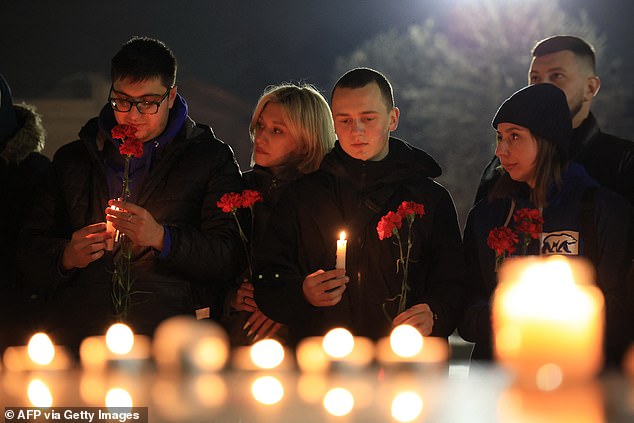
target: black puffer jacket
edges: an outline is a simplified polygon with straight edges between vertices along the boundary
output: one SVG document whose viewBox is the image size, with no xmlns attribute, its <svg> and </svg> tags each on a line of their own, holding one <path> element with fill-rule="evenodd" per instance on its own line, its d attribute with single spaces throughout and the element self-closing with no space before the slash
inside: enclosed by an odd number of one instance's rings
<svg viewBox="0 0 634 423">
<path fill-rule="evenodd" d="M 215 138 L 209 127 L 196 124 L 188 118 L 179 133 L 156 157 L 138 192 L 137 204 L 150 212 L 157 222 L 169 228 L 171 247 L 168 257 L 162 258 L 152 249 L 133 246 L 132 271 L 136 292 L 129 320 L 135 332 L 151 334 L 161 320 L 177 314 L 190 314 L 199 306 L 192 291 L 201 292 L 195 286 L 211 287 L 224 296 L 227 284 L 235 275 L 242 250 L 236 227 L 230 214 L 224 213 L 215 204 L 223 193 L 243 189 L 240 173 L 230 147 Z M 107 136 L 99 130 L 96 117 L 81 130 L 80 139 L 59 149 L 54 159 L 48 188 L 34 209 L 21 238 L 21 259 L 30 284 L 35 288 L 46 291 L 51 295 L 51 315 L 47 325 L 59 341 L 75 346 L 84 336 L 102 333 L 112 319 L 111 288 L 113 257 L 110 252 L 84 269 L 76 269 L 65 275 L 60 274 L 59 263 L 64 247 L 73 232 L 88 225 L 104 221 L 104 212 L 109 197 L 104 165 L 104 146 L 108 147 Z"/>
<path fill-rule="evenodd" d="M 4 203 L 0 210 L 0 298 L 0 332 L 2 336 L 0 340 L 0 351 L 9 345 L 20 345 L 25 343 L 27 337 L 35 331 L 33 316 L 38 312 L 39 304 L 31 298 L 31 293 L 24 288 L 16 259 L 16 246 L 19 232 L 24 224 L 25 216 L 31 205 L 34 191 L 44 183 L 50 160 L 41 154 L 45 144 L 46 132 L 42 124 L 41 118 L 32 105 L 13 105 L 19 129 L 8 139 L 0 140 L 0 198 L 4 198 Z"/>
<path fill-rule="evenodd" d="M 634 206 L 634 142 L 601 132 L 596 120 L 591 113 L 579 127 L 574 129 L 569 154 L 572 159 L 585 167 L 588 173 L 601 185 L 611 189 L 627 199 Z M 500 161 L 496 156 L 491 161 L 484 169 L 475 199 L 475 203 L 485 197 L 499 176 Z"/>
<path fill-rule="evenodd" d="M 440 175 L 440 169 L 436 162 L 424 152 L 392 137 L 388 156 L 380 162 L 362 161 L 349 157 L 337 143 L 333 151 L 324 158 L 320 170 L 291 184 L 271 216 L 263 244 L 268 246 L 257 251 L 256 263 L 255 296 L 262 311 L 273 319 L 289 325 L 293 342 L 305 336 L 322 335 L 333 326 L 346 326 L 355 334 L 376 338 L 387 335 L 391 326 L 383 311 L 382 304 L 400 292 L 402 275 L 396 271 L 398 248 L 393 239 L 379 240 L 376 229 L 380 218 L 390 211 L 395 211 L 402 201 L 415 201 L 425 206 L 425 216 L 415 219 L 409 278 L 410 290 L 407 307 L 420 303 L 427 303 L 438 317 L 433 330 L 435 336 L 448 336 L 455 327 L 458 316 L 464 268 L 460 235 L 454 205 L 447 191 L 429 178 Z M 305 276 L 320 269 L 329 270 L 335 268 L 336 240 L 341 229 L 348 233 L 346 273 L 351 279 L 340 303 L 332 307 L 313 307 L 303 297 L 302 284 Z"/>
</svg>

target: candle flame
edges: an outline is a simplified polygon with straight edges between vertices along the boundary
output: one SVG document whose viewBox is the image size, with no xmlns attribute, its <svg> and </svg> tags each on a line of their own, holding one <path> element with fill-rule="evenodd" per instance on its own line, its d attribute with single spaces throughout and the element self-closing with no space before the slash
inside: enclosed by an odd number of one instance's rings
<svg viewBox="0 0 634 423">
<path fill-rule="evenodd" d="M 339 239 L 343 241 L 344 240 L 346 240 L 346 235 L 345 231 L 341 231 L 340 234 L 340 235 Z"/>
<path fill-rule="evenodd" d="M 260 341 L 259 341 L 252 346 L 250 350 L 250 355 L 253 362 L 258 367 L 266 369 L 271 369 L 276 367 L 281 364 L 284 359 L 284 350 L 279 341 L 272 339 L 265 339 Z"/>
<path fill-rule="evenodd" d="M 404 358 L 414 357 L 415 355 L 419 354 L 423 347 L 423 338 L 419 331 L 415 328 L 413 326 L 404 324 L 395 327 L 390 336 L 390 345 L 395 354 Z"/>
<path fill-rule="evenodd" d="M 129 353 L 132 349 L 134 345 L 134 335 L 130 327 L 122 323 L 116 323 L 109 328 L 106 334 L 106 343 L 109 349 L 115 354 L 122 355 Z"/>
<path fill-rule="evenodd" d="M 40 332 L 33 335 L 30 339 L 27 347 L 29 358 L 34 362 L 41 365 L 47 365 L 51 363 L 55 356 L 55 348 L 49 337 L 44 332 Z"/>
<path fill-rule="evenodd" d="M 336 328 L 329 331 L 324 337 L 322 344 L 324 351 L 331 357 L 340 359 L 349 355 L 354 350 L 354 339 L 351 333 L 346 328 Z"/>
</svg>

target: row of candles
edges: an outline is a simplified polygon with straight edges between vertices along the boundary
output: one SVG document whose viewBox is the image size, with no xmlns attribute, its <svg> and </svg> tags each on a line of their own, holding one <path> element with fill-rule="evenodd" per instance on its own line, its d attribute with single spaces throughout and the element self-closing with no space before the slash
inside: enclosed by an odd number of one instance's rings
<svg viewBox="0 0 634 423">
<path fill-rule="evenodd" d="M 166 405 L 167 393 L 179 387 L 172 376 L 185 369 L 200 390 L 195 396 L 205 410 L 221 408 L 228 394 L 227 377 L 217 372 L 229 367 L 250 372 L 229 373 L 234 377 L 249 378 L 250 393 L 257 403 L 268 406 L 279 404 L 288 392 L 288 379 L 299 378 L 297 389 L 305 403 L 321 402 L 327 413 L 334 416 L 348 415 L 354 407 L 361 407 L 367 392 L 360 388 L 364 383 L 353 383 L 364 370 L 377 363 L 380 369 L 411 370 L 406 372 L 393 372 L 409 380 L 398 380 L 396 388 L 385 397 L 391 398 L 391 416 L 399 422 L 413 421 L 429 410 L 431 394 L 423 389 L 425 382 L 416 375 L 429 375 L 429 369 L 443 368 L 449 357 L 449 347 L 445 339 L 422 337 L 418 331 L 407 325 L 395 327 L 390 336 L 376 342 L 354 335 L 342 328 L 335 328 L 324 336 L 303 339 L 292 354 L 275 340 L 266 339 L 249 346 L 230 350 L 226 333 L 214 323 L 181 316 L 167 320 L 160 325 L 153 338 L 134 334 L 126 325 L 116 324 L 105 335 L 86 338 L 80 348 L 82 396 L 86 405 L 128 407 L 149 402 L 134 387 L 134 381 L 107 389 L 95 387 L 115 374 L 126 380 L 137 380 L 143 369 L 153 361 L 159 371 L 153 384 L 161 398 L 154 406 Z M 500 412 L 513 416 L 513 421 L 522 421 L 518 413 L 545 412 L 544 404 L 552 402 L 561 413 L 575 412 L 576 421 L 598 421 L 603 409 L 601 395 L 594 379 L 602 363 L 603 299 L 600 292 L 592 283 L 592 270 L 585 262 L 558 257 L 508 260 L 500 271 L 500 283 L 494 297 L 492 307 L 496 360 L 516 375 L 517 384 L 510 387 L 501 398 Z M 9 347 L 3 354 L 4 372 L 0 373 L 4 381 L 29 377 L 28 398 L 33 406 L 51 407 L 54 395 L 48 380 L 58 373 L 50 370 L 72 369 L 74 364 L 67 349 L 55 345 L 42 333 L 33 336 L 27 347 Z M 175 401 L 163 411 L 168 414 L 178 408 L 183 412 L 192 412 L 176 405 L 184 399 L 174 391 Z M 631 350 L 625 363 L 629 373 L 634 376 L 634 350 Z M 327 389 L 325 381 L 334 377 L 335 384 Z M 300 368 L 300 373 L 286 371 Z M 8 383 L 16 388 L 20 383 Z"/>
<path fill-rule="evenodd" d="M 565 380 L 589 380 L 599 372 L 602 362 L 604 311 L 602 294 L 592 283 L 592 268 L 584 261 L 554 257 L 509 259 L 500 270 L 500 282 L 492 303 L 492 317 L 497 361 L 514 372 L 521 379 L 540 384 L 540 380 L 555 380 L 549 384 L 558 386 Z M 140 363 L 153 357 L 159 369 L 189 368 L 204 371 L 217 371 L 223 369 L 231 359 L 232 368 L 248 370 L 297 367 L 303 371 L 321 371 L 340 368 L 361 369 L 375 362 L 381 365 L 424 364 L 445 363 L 449 357 L 449 347 L 445 339 L 422 337 L 415 328 L 405 325 L 396 327 L 390 336 L 375 342 L 363 337 L 355 337 L 344 328 L 336 328 L 324 336 L 307 338 L 297 345 L 294 360 L 282 345 L 269 338 L 251 346 L 237 348 L 231 353 L 226 333 L 216 323 L 180 316 L 164 321 L 155 332 L 153 341 L 147 336 L 136 335 L 124 324 L 113 325 L 105 335 L 86 338 L 79 349 L 82 368 L 102 369 L 114 362 Z M 8 370 L 67 369 L 73 365 L 70 355 L 62 346 L 55 347 L 45 334 L 36 334 L 27 347 L 8 347 L 3 356 L 4 365 Z"/>
<path fill-rule="evenodd" d="M 425 364 L 444 364 L 449 356 L 449 346 L 444 338 L 424 337 L 412 326 L 402 324 L 393 330 L 390 337 L 379 340 L 376 344 L 367 338 L 354 336 L 345 328 L 335 328 L 322 337 L 309 337 L 298 343 L 294 362 L 287 349 L 275 339 L 264 339 L 250 346 L 234 348 L 231 358 L 227 336 L 221 327 L 209 321 L 200 321 L 180 316 L 165 321 L 157 329 L 153 343 L 148 336 L 135 335 L 129 327 L 122 323 L 116 323 L 109 328 L 105 336 L 94 336 L 84 339 L 79 349 L 81 365 L 84 369 L 102 370 L 113 364 L 141 365 L 153 357 L 159 369 L 180 370 L 184 367 L 189 370 L 209 372 L 221 371 L 229 362 L 232 368 L 242 370 L 277 369 L 290 369 L 297 365 L 301 371 L 311 372 L 338 369 L 362 369 L 370 365 L 375 359 L 382 364 L 416 363 Z M 62 346 L 55 346 L 46 334 L 41 332 L 32 336 L 27 346 L 8 347 L 3 354 L 4 365 L 8 371 L 43 370 L 64 370 L 72 368 L 74 364 L 68 351 Z"/>
<path fill-rule="evenodd" d="M 593 269 L 586 261 L 555 256 L 550 258 L 527 257 L 506 260 L 499 273 L 499 284 L 492 301 L 492 317 L 496 357 L 499 363 L 512 370 L 522 379 L 536 381 L 542 374 L 555 375 L 555 379 L 586 380 L 593 378 L 600 370 L 602 362 L 604 315 L 604 305 L 602 293 L 592 282 Z M 445 363 L 450 355 L 447 340 L 421 336 L 412 326 L 403 325 L 395 328 L 390 337 L 374 342 L 366 338 L 354 336 L 342 327 L 334 329 L 323 337 L 306 338 L 296 347 L 295 363 L 276 340 L 264 340 L 252 346 L 239 348 L 233 351 L 231 365 L 236 369 L 289 368 L 296 364 L 303 371 L 322 371 L 332 367 L 363 368 L 374 362 L 385 365 L 409 363 Z M 181 316 L 164 321 L 157 330 L 152 343 L 149 337 L 136 335 L 123 324 L 112 325 L 106 335 L 86 338 L 79 349 L 83 368 L 104 368 L 111 361 L 139 362 L 153 357 L 159 368 L 188 367 L 205 371 L 218 371 L 228 363 L 230 354 L 227 336 L 221 327 L 210 321 L 200 321 Z M 62 347 L 55 348 L 45 334 L 36 334 L 28 347 L 8 347 L 3 356 L 4 366 L 10 370 L 69 368 L 72 364 L 68 352 Z M 274 364 L 263 364 L 268 360 Z"/>
</svg>

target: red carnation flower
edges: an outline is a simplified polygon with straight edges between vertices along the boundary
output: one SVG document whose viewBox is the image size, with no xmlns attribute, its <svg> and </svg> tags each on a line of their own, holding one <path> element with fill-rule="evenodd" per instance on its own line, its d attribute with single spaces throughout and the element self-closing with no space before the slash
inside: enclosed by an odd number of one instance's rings
<svg viewBox="0 0 634 423">
<path fill-rule="evenodd" d="M 396 213 L 389 211 L 386 215 L 382 217 L 377 226 L 377 230 L 380 240 L 384 239 L 389 238 L 393 235 L 395 229 L 400 229 L 402 225 L 402 216 Z"/>
<path fill-rule="evenodd" d="M 516 246 L 519 240 L 517 234 L 508 227 L 498 227 L 491 230 L 487 238 L 487 246 L 495 251 L 497 256 L 503 256 L 506 254 L 510 255 L 516 250 Z"/>
<path fill-rule="evenodd" d="M 421 217 L 425 214 L 424 205 L 411 201 L 403 201 L 397 210 L 397 214 L 403 217 L 414 216 L 416 215 Z"/>
<path fill-rule="evenodd" d="M 135 126 L 123 124 L 120 124 L 113 127 L 111 131 L 111 135 L 113 139 L 117 139 L 124 140 L 130 138 L 134 138 L 137 130 Z"/>
<path fill-rule="evenodd" d="M 245 190 L 242 192 L 242 196 L 241 207 L 247 208 L 248 207 L 252 207 L 255 203 L 263 201 L 263 199 L 259 191 L 251 190 Z"/>
<path fill-rule="evenodd" d="M 538 239 L 542 231 L 542 226 L 544 222 L 542 215 L 538 209 L 521 208 L 516 211 L 513 216 L 516 229 L 519 233 L 527 234 L 534 239 Z"/>
<path fill-rule="evenodd" d="M 222 209 L 223 212 L 227 213 L 231 212 L 235 212 L 241 206 L 242 202 L 242 198 L 241 194 L 232 192 L 228 193 L 225 193 L 220 199 L 217 203 L 217 206 Z"/>
<path fill-rule="evenodd" d="M 119 147 L 119 151 L 121 155 L 127 155 L 125 156 L 140 158 L 143 154 L 143 142 L 136 138 L 136 126 L 122 124 L 120 125 L 116 125 L 111 131 L 111 135 L 113 139 L 120 139 L 122 142 Z"/>
</svg>

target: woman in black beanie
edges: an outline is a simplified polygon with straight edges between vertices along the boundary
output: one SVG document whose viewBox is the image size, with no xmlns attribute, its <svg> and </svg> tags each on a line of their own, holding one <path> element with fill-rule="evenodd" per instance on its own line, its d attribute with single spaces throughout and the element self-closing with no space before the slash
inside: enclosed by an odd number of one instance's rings
<svg viewBox="0 0 634 423">
<path fill-rule="evenodd" d="M 625 276 L 632 259 L 632 221 L 634 212 L 626 200 L 596 183 L 579 164 L 566 160 L 572 125 L 565 94 L 552 84 L 537 84 L 520 89 L 501 105 L 491 124 L 497 133 L 496 154 L 500 160 L 503 173 L 491 191 L 489 197 L 478 202 L 469 213 L 464 233 L 465 251 L 469 278 L 466 313 L 458 331 L 464 339 L 476 343 L 471 359 L 492 359 L 491 312 L 490 301 L 497 282 L 496 269 L 501 250 L 505 250 L 507 255 L 536 255 L 559 254 L 588 257 L 597 269 L 597 284 L 605 296 L 606 310 L 606 328 L 605 339 L 607 364 L 619 364 L 628 342 L 629 316 L 625 301 L 626 293 Z"/>
</svg>

